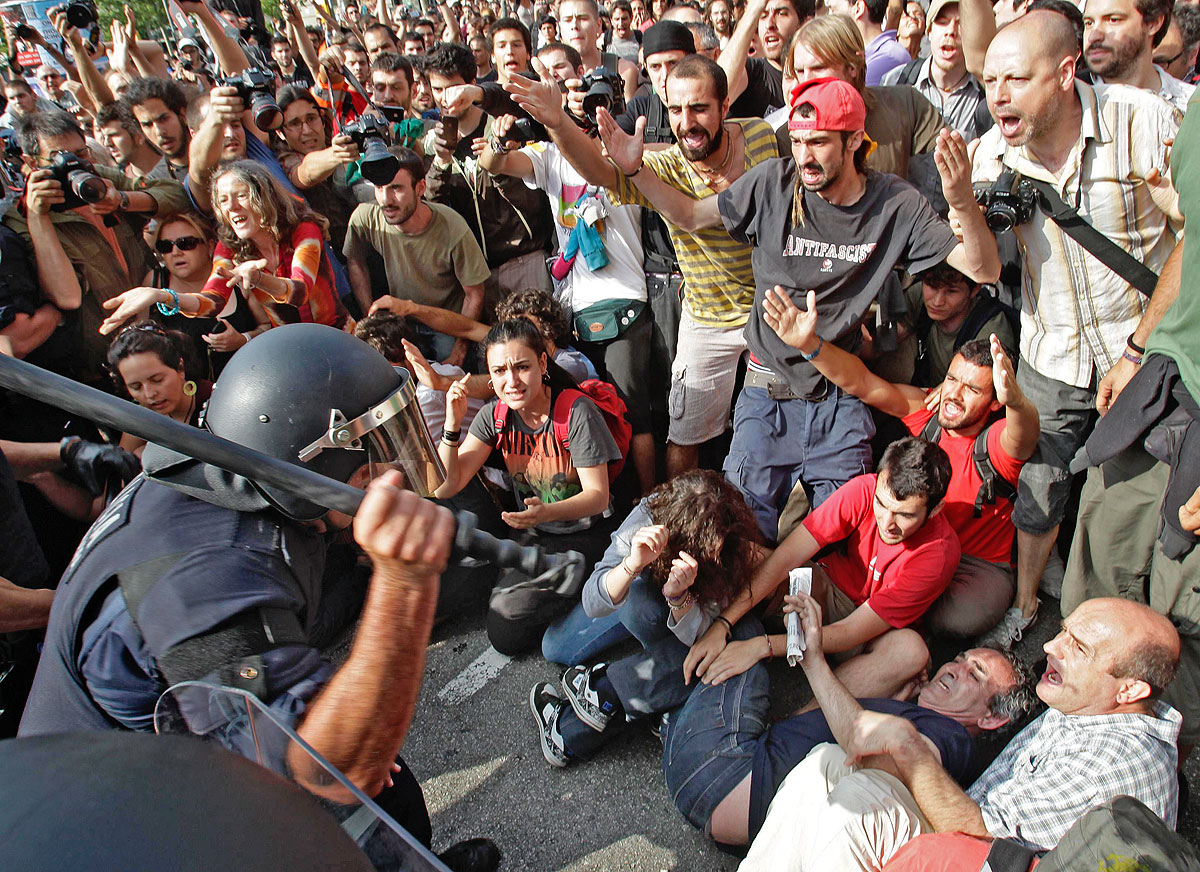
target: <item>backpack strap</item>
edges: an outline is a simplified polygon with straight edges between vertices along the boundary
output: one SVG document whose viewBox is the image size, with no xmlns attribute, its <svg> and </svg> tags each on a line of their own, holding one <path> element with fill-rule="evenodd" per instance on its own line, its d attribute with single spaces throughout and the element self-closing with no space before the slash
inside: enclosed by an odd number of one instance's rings
<svg viewBox="0 0 1200 872">
<path fill-rule="evenodd" d="M 561 444 L 566 451 L 570 452 L 569 439 L 569 424 L 570 412 L 576 400 L 585 395 L 582 391 L 570 388 L 561 389 L 554 401 L 552 409 L 552 420 L 555 439 Z"/>
<path fill-rule="evenodd" d="M 499 444 L 500 436 L 506 425 L 509 411 L 509 407 L 502 401 L 498 400 L 493 412 L 493 422 L 497 444 Z"/>
<path fill-rule="evenodd" d="M 988 452 L 988 438 L 991 431 L 999 422 L 995 421 L 978 434 L 973 442 L 972 453 L 974 465 L 982 481 L 981 486 L 977 494 L 974 506 L 974 517 L 981 517 L 983 506 L 993 504 L 999 499 L 1012 500 L 1016 494 L 1016 489 L 1012 484 L 998 474 Z"/>
<path fill-rule="evenodd" d="M 899 85 L 914 85 L 919 77 L 920 69 L 922 65 L 927 59 L 927 57 L 918 57 L 908 62 L 902 70 L 896 82 Z"/>
<path fill-rule="evenodd" d="M 995 315 L 1003 313 L 1002 305 L 996 297 L 984 291 L 983 297 L 968 315 L 955 338 L 954 346 L 955 352 L 968 342 L 974 339 L 986 323 L 992 319 Z"/>
<path fill-rule="evenodd" d="M 942 431 L 938 419 L 936 412 L 930 418 L 922 429 L 921 437 L 927 441 L 936 444 L 940 437 Z"/>
</svg>

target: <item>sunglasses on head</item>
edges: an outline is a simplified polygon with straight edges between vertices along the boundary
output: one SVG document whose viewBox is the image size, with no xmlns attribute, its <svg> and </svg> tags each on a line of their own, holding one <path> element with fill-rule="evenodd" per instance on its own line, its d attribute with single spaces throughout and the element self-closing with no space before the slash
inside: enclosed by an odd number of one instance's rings
<svg viewBox="0 0 1200 872">
<path fill-rule="evenodd" d="M 186 236 L 175 239 L 161 239 L 156 242 L 155 247 L 156 251 L 162 254 L 166 254 L 171 252 L 173 248 L 177 246 L 182 251 L 190 251 L 201 245 L 204 241 L 201 237 L 193 236 Z"/>
</svg>

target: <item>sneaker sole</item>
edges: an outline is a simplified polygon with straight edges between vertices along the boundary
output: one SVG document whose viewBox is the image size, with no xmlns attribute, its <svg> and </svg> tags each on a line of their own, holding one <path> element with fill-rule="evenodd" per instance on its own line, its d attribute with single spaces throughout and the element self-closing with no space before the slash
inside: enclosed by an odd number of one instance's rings
<svg viewBox="0 0 1200 872">
<path fill-rule="evenodd" d="M 538 684 L 531 689 L 529 697 L 529 707 L 538 725 L 539 738 L 543 755 L 547 762 L 555 768 L 566 768 L 568 762 L 558 757 L 554 752 L 556 751 L 550 743 L 546 728 L 543 724 L 541 712 L 536 699 L 538 690 L 542 686 Z"/>
<path fill-rule="evenodd" d="M 570 703 L 576 715 L 582 723 L 597 732 L 603 732 L 608 724 L 608 718 L 601 720 L 591 713 L 567 681 L 567 676 L 572 674 L 573 670 L 568 670 L 559 681 L 564 694 L 564 698 Z"/>
</svg>

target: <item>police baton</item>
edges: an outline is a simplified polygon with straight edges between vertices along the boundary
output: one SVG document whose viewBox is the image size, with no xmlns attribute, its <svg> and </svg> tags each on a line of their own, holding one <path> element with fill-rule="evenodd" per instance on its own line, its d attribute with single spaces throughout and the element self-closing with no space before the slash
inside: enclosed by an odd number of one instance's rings
<svg viewBox="0 0 1200 872">
<path fill-rule="evenodd" d="M 315 504 L 353 516 L 365 495 L 364 491 L 318 473 L 298 463 L 281 460 L 87 386 L 18 359 L 0 353 L 0 386 L 104 425 L 109 426 L 254 481 L 286 491 Z M 511 568 L 550 584 L 563 594 L 577 594 L 583 581 L 584 559 L 578 552 L 550 553 L 534 545 L 521 546 L 512 541 L 499 539 L 477 528 L 477 518 L 469 512 L 457 511 L 453 560 L 468 556 L 505 568 Z"/>
</svg>

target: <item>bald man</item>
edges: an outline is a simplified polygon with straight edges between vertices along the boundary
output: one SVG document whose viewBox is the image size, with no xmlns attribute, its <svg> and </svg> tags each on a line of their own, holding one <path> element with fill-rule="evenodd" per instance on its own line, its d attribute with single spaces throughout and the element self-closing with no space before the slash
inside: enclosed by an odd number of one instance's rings
<svg viewBox="0 0 1200 872">
<path fill-rule="evenodd" d="M 934 746 L 906 719 L 870 711 L 859 712 L 842 755 L 826 753 L 807 759 L 786 778 L 775 800 L 793 790 L 805 794 L 845 783 L 839 808 L 809 816 L 802 825 L 819 828 L 824 836 L 814 854 L 772 869 L 878 869 L 910 838 L 925 833 L 961 833 L 978 838 L 1009 838 L 1038 851 L 1051 850 L 1076 820 L 1093 807 L 1122 794 L 1138 798 L 1173 828 L 1178 802 L 1176 741 L 1182 717 L 1159 698 L 1173 677 L 1180 653 L 1180 640 L 1171 622 L 1146 606 L 1122 599 L 1102 598 L 1085 601 L 1064 620 L 1060 633 L 1043 646 L 1049 661 L 1035 693 L 1051 708 L 1020 732 L 966 792 L 945 769 Z M 856 821 L 844 813 L 850 803 L 862 809 Z M 762 831 L 769 832 L 774 803 Z"/>
<path fill-rule="evenodd" d="M 1177 112 L 1153 94 L 1132 88 L 1095 86 L 1076 80 L 1076 39 L 1067 18 L 1055 12 L 1036 10 L 1003 27 L 988 48 L 983 76 L 989 108 L 997 124 L 980 138 L 973 153 L 973 182 L 990 187 L 1007 170 L 1048 184 L 1102 234 L 1154 272 L 1160 271 L 1172 250 L 1183 220 L 1170 179 L 1169 146 L 1178 132 Z M 1013 516 L 1018 532 L 1018 582 L 1013 607 L 1005 617 L 1003 644 L 1011 644 L 1036 617 L 1039 585 L 1062 518 L 1072 482 L 1067 466 L 1111 398 L 1132 376 L 1143 345 L 1175 294 L 1154 294 L 1154 303 L 1070 237 L 1039 206 L 1015 230 L 1023 266 L 1019 385 L 1038 408 L 1042 430 L 1037 451 L 1022 470 Z"/>
</svg>

